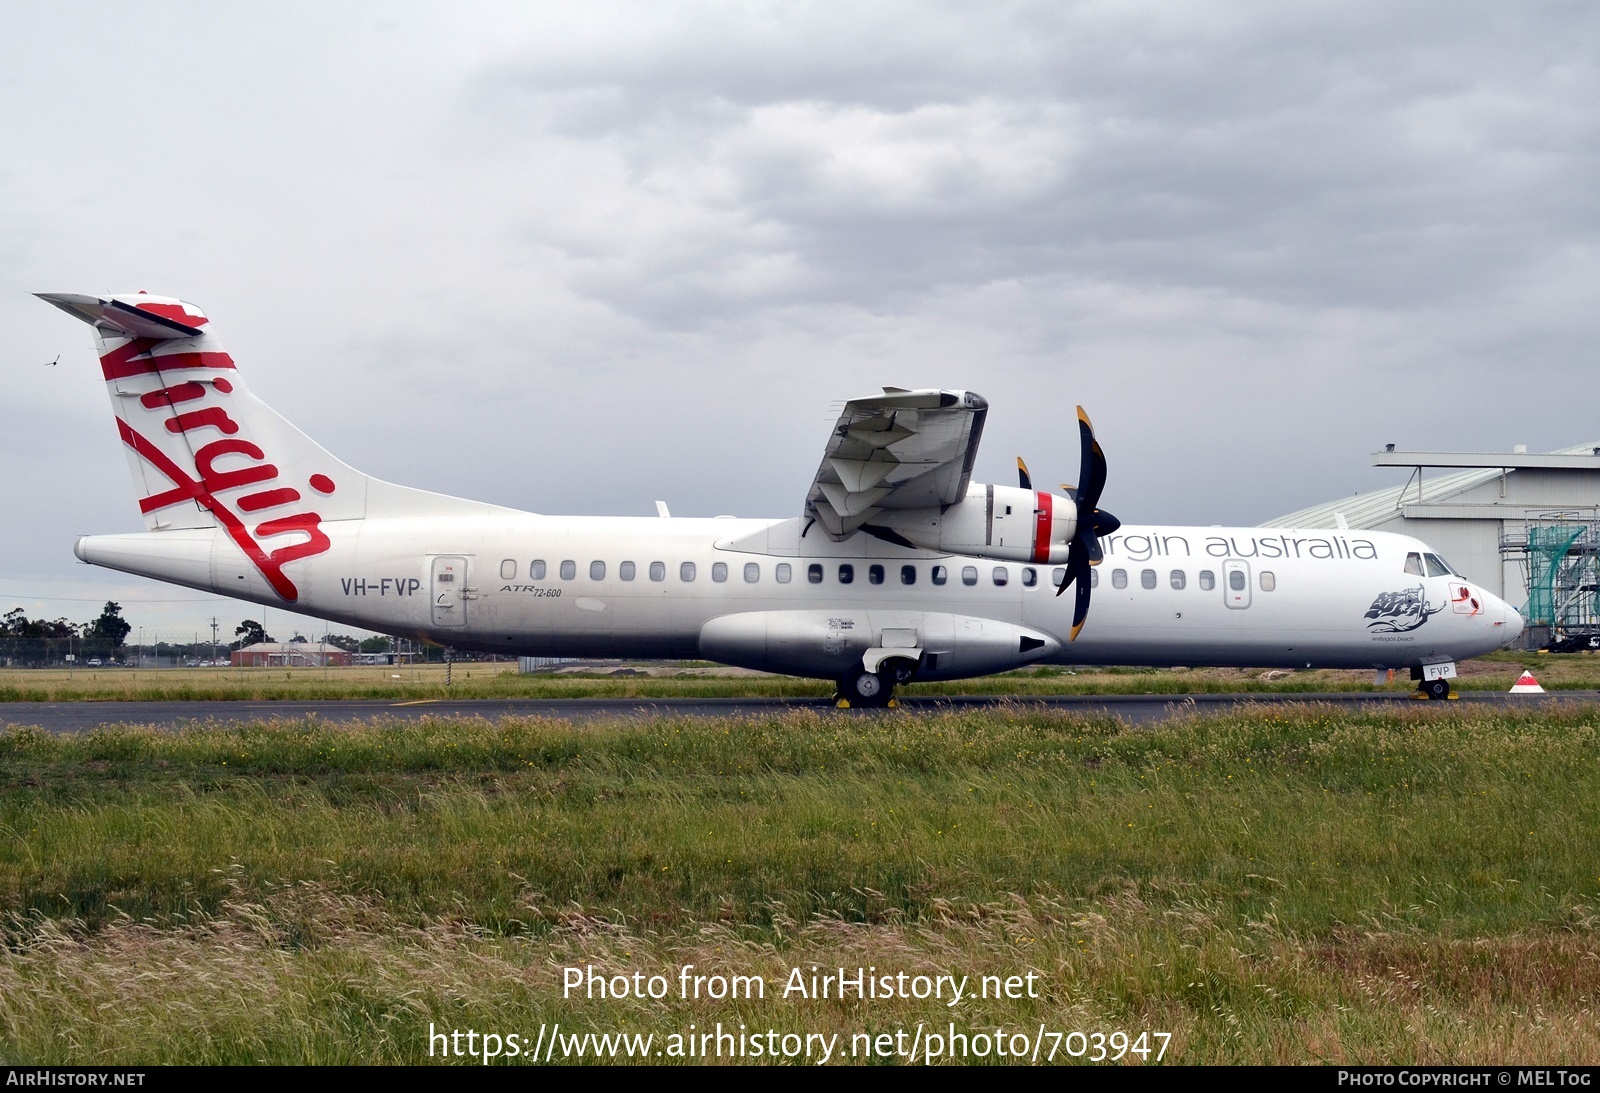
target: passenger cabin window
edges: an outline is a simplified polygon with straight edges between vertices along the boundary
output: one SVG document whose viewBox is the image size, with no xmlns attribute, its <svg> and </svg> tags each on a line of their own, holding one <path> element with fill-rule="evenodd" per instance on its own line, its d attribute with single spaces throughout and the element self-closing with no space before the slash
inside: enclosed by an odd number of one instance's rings
<svg viewBox="0 0 1600 1093">
<path fill-rule="evenodd" d="M 1112 572 L 1112 583 L 1114 588 L 1119 589 L 1123 589 L 1127 587 L 1128 579 L 1126 571 L 1122 569 L 1114 569 Z"/>
<path fill-rule="evenodd" d="M 1186 575 L 1184 571 L 1180 570 L 1173 570 L 1170 575 L 1170 585 L 1175 590 L 1183 590 L 1186 586 Z"/>
<path fill-rule="evenodd" d="M 650 580 L 658 582 L 665 580 L 666 574 L 666 567 L 664 562 L 658 561 L 650 563 L 648 572 Z"/>
<path fill-rule="evenodd" d="M 530 564 L 529 576 L 531 580 L 543 580 L 546 575 L 546 562 L 542 559 L 535 559 Z"/>
<path fill-rule="evenodd" d="M 1234 591 L 1243 591 L 1247 585 L 1245 574 L 1239 570 L 1234 570 L 1228 573 L 1228 581 L 1230 589 Z"/>
<path fill-rule="evenodd" d="M 625 561 L 619 564 L 618 577 L 624 581 L 631 581 L 635 579 L 636 573 L 635 563 L 631 561 Z"/>
<path fill-rule="evenodd" d="M 839 584 L 849 584 L 853 582 L 854 576 L 854 567 L 850 564 L 840 564 L 838 571 Z"/>
<path fill-rule="evenodd" d="M 1038 573 L 1036 569 L 1032 567 L 1024 567 L 1022 571 L 1022 583 L 1024 587 L 1031 588 L 1036 587 L 1038 580 Z"/>
<path fill-rule="evenodd" d="M 932 567 L 930 579 L 933 584 L 941 586 L 946 584 L 948 580 L 948 570 L 946 566 L 940 565 L 936 565 Z"/>
<path fill-rule="evenodd" d="M 728 567 L 726 563 L 721 562 L 717 562 L 712 565 L 711 574 L 712 580 L 719 583 L 726 582 L 728 575 Z"/>
<path fill-rule="evenodd" d="M 907 586 L 914 585 L 917 579 L 917 571 L 915 565 L 902 565 L 900 569 L 900 579 L 902 584 Z"/>
<path fill-rule="evenodd" d="M 808 566 L 807 574 L 809 582 L 815 584 L 821 584 L 824 578 L 824 570 L 822 565 L 814 563 Z"/>
<path fill-rule="evenodd" d="M 563 560 L 560 564 L 560 577 L 564 580 L 570 580 L 575 579 L 576 569 L 576 564 L 574 560 Z"/>
<path fill-rule="evenodd" d="M 693 561 L 683 562 L 680 566 L 680 580 L 684 582 L 693 582 L 696 577 L 696 566 Z"/>
<path fill-rule="evenodd" d="M 1213 571 L 1205 570 L 1201 570 L 1198 577 L 1198 583 L 1201 590 L 1212 590 L 1215 586 L 1215 576 Z"/>
<path fill-rule="evenodd" d="M 1424 575 L 1423 565 L 1420 553 L 1416 552 L 1412 552 L 1407 554 L 1404 567 L 1404 572 L 1411 575 L 1422 576 Z"/>
<path fill-rule="evenodd" d="M 1259 576 L 1259 583 L 1262 591 L 1269 592 L 1275 590 L 1275 574 L 1270 571 L 1262 571 Z"/>
<path fill-rule="evenodd" d="M 978 581 L 978 571 L 976 567 L 972 566 L 965 566 L 962 570 L 962 580 L 964 585 L 969 586 L 975 586 Z"/>
<path fill-rule="evenodd" d="M 1090 584 L 1090 588 L 1093 589 L 1098 588 L 1100 581 L 1099 583 L 1098 569 L 1091 568 L 1089 576 Z"/>
<path fill-rule="evenodd" d="M 1448 575 L 1451 571 L 1441 558 L 1434 554 L 1428 553 L 1423 556 L 1426 563 L 1428 576 L 1433 577 Z"/>
<path fill-rule="evenodd" d="M 515 579 L 517 570 L 517 562 L 513 559 L 504 559 L 500 566 L 500 573 L 501 579 L 509 581 Z"/>
<path fill-rule="evenodd" d="M 745 564 L 743 568 L 743 578 L 746 583 L 755 583 L 759 582 L 760 576 L 760 567 L 758 563 L 751 562 Z"/>
<path fill-rule="evenodd" d="M 1151 569 L 1143 569 L 1141 573 L 1140 581 L 1143 588 L 1149 590 L 1153 590 L 1157 584 L 1157 575 L 1155 570 Z"/>
<path fill-rule="evenodd" d="M 775 569 L 775 578 L 778 583 L 783 584 L 791 583 L 792 575 L 792 566 L 788 563 L 779 563 Z"/>
<path fill-rule="evenodd" d="M 876 585 L 883 584 L 885 575 L 884 567 L 879 564 L 874 564 L 869 566 L 868 573 L 868 578 L 870 583 Z"/>
<path fill-rule="evenodd" d="M 598 581 L 604 580 L 606 573 L 606 563 L 603 561 L 592 561 L 589 568 L 589 575 L 591 580 Z"/>
<path fill-rule="evenodd" d="M 1003 587 L 1007 585 L 1009 581 L 1009 571 L 1007 567 L 1001 566 L 996 566 L 992 572 L 992 580 L 994 585 L 998 587 Z"/>
</svg>

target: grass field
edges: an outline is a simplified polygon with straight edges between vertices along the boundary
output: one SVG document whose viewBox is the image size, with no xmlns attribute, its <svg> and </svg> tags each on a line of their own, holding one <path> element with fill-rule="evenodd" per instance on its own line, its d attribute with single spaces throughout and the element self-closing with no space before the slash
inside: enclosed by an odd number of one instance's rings
<svg viewBox="0 0 1600 1093">
<path fill-rule="evenodd" d="M 518 674 L 510 663 L 457 663 L 447 690 L 444 666 L 265 669 L 110 669 L 44 670 L 0 669 L 0 702 L 98 700 L 265 700 L 457 696 L 472 698 L 687 698 L 777 696 L 828 696 L 831 683 L 694 666 L 623 667 L 576 674 Z M 1371 671 L 1093 668 L 1076 669 L 1036 668 L 992 677 L 911 686 L 910 695 L 1014 695 L 1152 693 L 1305 693 L 1415 689 L 1403 671 L 1395 681 L 1375 689 Z M 1503 652 L 1461 664 L 1457 688 L 1464 690 L 1508 690 L 1526 665 L 1536 670 L 1542 685 L 1549 689 L 1600 689 L 1600 658 L 1590 654 L 1545 655 Z"/>
<path fill-rule="evenodd" d="M 564 1035 L 621 1031 L 665 1037 L 714 1028 L 840 1036 L 834 1059 L 880 1042 L 855 1037 L 926 1030 L 1171 1033 L 1166 1062 L 1600 1062 L 1600 764 L 1600 708 L 1576 705 L 1531 712 L 1420 703 L 1386 711 L 1271 706 L 1133 730 L 1114 720 L 1008 707 L 983 712 L 704 720 L 637 719 L 581 726 L 542 720 L 396 722 L 337 729 L 310 720 L 170 733 L 128 727 L 65 738 L 17 728 L 0 733 L 0 1055 L 5 1063 L 427 1062 L 430 1028 L 528 1036 L 559 1021 Z M 822 1000 L 780 996 L 792 968 L 897 973 L 1033 979 L 1034 997 Z M 660 974 L 672 987 L 661 1000 L 562 998 L 563 968 L 590 966 L 608 975 Z M 762 976 L 767 996 L 733 1001 L 678 997 L 682 966 L 697 974 Z"/>
</svg>

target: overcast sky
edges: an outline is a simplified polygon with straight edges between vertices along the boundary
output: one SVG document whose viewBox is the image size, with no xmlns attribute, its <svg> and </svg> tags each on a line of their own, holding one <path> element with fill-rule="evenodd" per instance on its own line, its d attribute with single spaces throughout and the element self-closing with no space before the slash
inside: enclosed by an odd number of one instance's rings
<svg viewBox="0 0 1600 1093">
<path fill-rule="evenodd" d="M 1600 8 L 1584 3 L 619 4 L 6 4 L 0 25 L 0 321 L 13 336 L 1 359 L 14 391 L 0 410 L 6 515 L 0 530 L 0 609 L 87 620 L 112 596 L 132 623 L 187 634 L 215 612 L 230 630 L 251 608 L 77 564 L 73 536 L 142 527 L 86 328 L 28 294 L 146 290 L 196 302 L 260 395 L 350 464 L 395 481 L 553 514 L 648 514 L 659 497 L 678 515 L 796 516 L 841 400 L 886 386 L 972 388 L 992 403 L 977 479 L 1012 483 L 1017 453 L 1047 482 L 1076 478 L 1075 402 L 1091 412 L 1111 466 L 1104 504 L 1127 522 L 1250 523 L 1397 479 L 1368 465 L 1375 448 L 1546 449 L 1598 439 Z M 273 613 L 274 632 L 316 627 Z"/>
</svg>

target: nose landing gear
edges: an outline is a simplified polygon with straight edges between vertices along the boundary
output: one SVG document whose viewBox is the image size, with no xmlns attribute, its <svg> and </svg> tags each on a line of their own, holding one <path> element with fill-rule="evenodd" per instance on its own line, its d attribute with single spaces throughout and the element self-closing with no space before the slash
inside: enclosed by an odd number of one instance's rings
<svg viewBox="0 0 1600 1093">
<path fill-rule="evenodd" d="M 1438 700 L 1453 700 L 1459 697 L 1451 690 L 1451 680 L 1455 673 L 1455 665 L 1451 663 L 1446 665 L 1429 665 L 1425 667 L 1416 667 L 1412 669 L 1412 678 L 1419 681 L 1415 697 L 1419 699 Z"/>
<path fill-rule="evenodd" d="M 1451 691 L 1449 679 L 1439 679 L 1422 682 L 1419 686 L 1418 692 L 1420 696 L 1430 700 L 1448 700 L 1456 697 Z"/>
</svg>

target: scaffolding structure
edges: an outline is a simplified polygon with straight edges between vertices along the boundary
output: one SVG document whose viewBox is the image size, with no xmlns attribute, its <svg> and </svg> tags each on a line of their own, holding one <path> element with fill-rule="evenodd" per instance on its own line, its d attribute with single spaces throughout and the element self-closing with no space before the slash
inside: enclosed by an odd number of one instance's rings
<svg viewBox="0 0 1600 1093">
<path fill-rule="evenodd" d="M 1553 634 L 1600 633 L 1600 521 L 1568 519 L 1557 517 L 1549 522 L 1529 522 L 1520 536 L 1510 530 L 1501 537 L 1501 553 L 1520 561 L 1530 596 L 1520 609 L 1530 628 L 1545 627 Z"/>
</svg>

